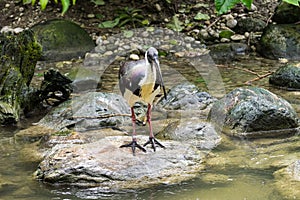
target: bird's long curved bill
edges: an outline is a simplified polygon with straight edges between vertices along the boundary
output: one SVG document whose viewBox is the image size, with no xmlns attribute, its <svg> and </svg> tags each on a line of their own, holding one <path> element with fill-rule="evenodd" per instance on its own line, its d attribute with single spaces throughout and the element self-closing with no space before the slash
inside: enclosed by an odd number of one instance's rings
<svg viewBox="0 0 300 200">
<path fill-rule="evenodd" d="M 160 79 L 158 81 L 161 85 L 163 89 L 164 97 L 166 100 L 166 92 L 162 76 L 160 68 L 160 66 L 159 62 L 156 58 L 155 60 L 155 64 L 158 75 L 158 79 Z"/>
</svg>

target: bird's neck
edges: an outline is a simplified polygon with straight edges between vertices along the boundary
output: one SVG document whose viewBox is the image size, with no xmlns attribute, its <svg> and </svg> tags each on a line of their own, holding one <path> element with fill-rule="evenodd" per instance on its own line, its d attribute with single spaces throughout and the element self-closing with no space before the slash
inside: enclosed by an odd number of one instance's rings
<svg viewBox="0 0 300 200">
<path fill-rule="evenodd" d="M 155 82 L 156 76 L 156 69 L 154 65 L 146 60 L 146 72 L 145 74 L 146 82 L 153 83 Z"/>
</svg>

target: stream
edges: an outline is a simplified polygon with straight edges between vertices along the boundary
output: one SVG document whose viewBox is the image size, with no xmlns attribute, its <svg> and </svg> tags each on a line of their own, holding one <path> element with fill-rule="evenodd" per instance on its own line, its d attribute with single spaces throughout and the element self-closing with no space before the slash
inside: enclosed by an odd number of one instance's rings
<svg viewBox="0 0 300 200">
<path fill-rule="evenodd" d="M 262 141 L 256 142 L 224 137 L 221 144 L 217 148 L 212 151 L 212 159 L 208 158 L 205 170 L 200 172 L 197 178 L 179 184 L 171 185 L 160 185 L 149 189 L 135 190 L 122 193 L 99 193 L 96 188 L 89 188 L 61 187 L 52 186 L 36 181 L 33 177 L 33 173 L 37 169 L 38 163 L 32 162 L 30 157 L 27 156 L 28 148 L 28 144 L 21 142 L 15 140 L 13 136 L 16 132 L 29 126 L 32 122 L 37 122 L 39 118 L 26 119 L 18 126 L 4 127 L 0 127 L 0 199 L 6 200 L 15 199 L 33 200 L 44 199 L 50 199 L 54 200 L 63 199 L 132 199 L 197 200 L 254 200 L 258 199 L 271 200 L 283 199 L 283 196 L 279 193 L 274 185 L 276 181 L 273 174 L 277 170 L 276 167 L 264 167 L 267 165 L 263 160 L 277 161 L 291 158 L 297 154 L 286 155 L 286 151 L 278 149 L 271 152 L 262 151 L 258 144 L 267 144 L 271 141 Z M 187 80 L 194 83 L 202 89 L 214 93 L 214 89 L 219 91 L 223 89 L 225 91 L 217 92 L 212 95 L 218 98 L 235 88 L 249 84 L 265 88 L 289 101 L 298 113 L 300 113 L 300 100 L 299 92 L 293 91 L 288 91 L 273 87 L 269 85 L 267 77 L 263 78 L 267 74 L 276 70 L 281 64 L 277 61 L 269 60 L 256 57 L 249 57 L 224 65 L 216 65 L 215 68 L 219 74 L 224 87 L 219 90 L 213 86 L 208 86 L 204 73 L 198 71 L 187 63 L 183 66 L 184 61 L 170 60 L 161 60 L 162 70 L 165 84 L 167 88 L 172 87 L 175 83 Z M 118 92 L 118 88 L 116 83 L 118 67 L 117 64 L 112 64 L 105 72 L 102 77 L 103 82 L 101 91 Z M 292 144 L 299 144 L 298 140 L 294 138 L 289 141 Z M 39 67 L 36 74 L 40 73 L 38 70 L 44 70 Z M 218 159 L 214 158 L 221 158 L 222 162 Z"/>
</svg>

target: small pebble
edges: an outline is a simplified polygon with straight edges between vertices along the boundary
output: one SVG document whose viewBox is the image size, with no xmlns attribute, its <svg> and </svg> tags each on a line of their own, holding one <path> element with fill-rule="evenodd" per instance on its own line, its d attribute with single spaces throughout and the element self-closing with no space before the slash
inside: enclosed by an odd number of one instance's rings
<svg viewBox="0 0 300 200">
<path fill-rule="evenodd" d="M 244 35 L 236 34 L 234 35 L 233 35 L 229 38 L 231 38 L 231 40 L 235 41 L 244 40 L 245 38 L 245 36 Z"/>
<path fill-rule="evenodd" d="M 157 3 L 155 5 L 156 10 L 159 12 L 162 10 L 160 5 Z"/>
<path fill-rule="evenodd" d="M 129 58 L 132 60 L 139 60 L 139 56 L 136 54 L 130 54 Z"/>
<path fill-rule="evenodd" d="M 237 20 L 233 19 L 231 19 L 226 22 L 226 26 L 230 28 L 234 28 L 237 24 Z"/>
<path fill-rule="evenodd" d="M 107 51 L 102 55 L 104 56 L 108 56 L 113 55 L 113 52 L 111 51 Z"/>
<path fill-rule="evenodd" d="M 95 14 L 91 13 L 92 14 L 88 14 L 87 17 L 90 18 L 95 18 Z"/>
</svg>

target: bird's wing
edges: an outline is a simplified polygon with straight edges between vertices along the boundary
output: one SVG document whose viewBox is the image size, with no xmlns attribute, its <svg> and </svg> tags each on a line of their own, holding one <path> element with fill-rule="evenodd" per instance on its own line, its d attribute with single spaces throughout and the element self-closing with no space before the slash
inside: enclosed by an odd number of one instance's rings
<svg viewBox="0 0 300 200">
<path fill-rule="evenodd" d="M 139 84 L 141 80 L 145 77 L 145 65 L 142 59 L 138 61 L 135 61 L 127 62 L 123 64 L 120 66 L 119 75 L 119 86 L 122 94 L 124 94 L 125 90 L 126 89 L 130 90 L 131 92 L 137 96 L 141 95 L 140 94 L 140 89 L 141 89 Z"/>
</svg>

